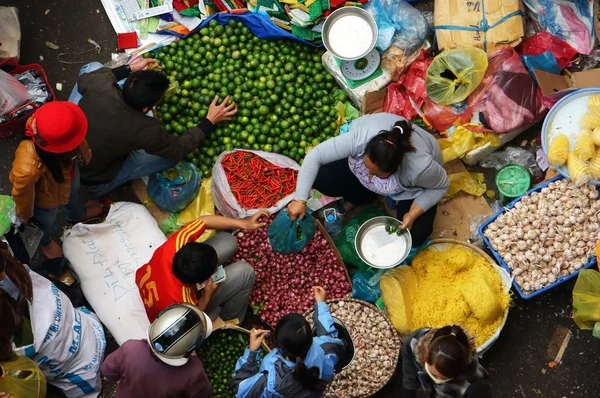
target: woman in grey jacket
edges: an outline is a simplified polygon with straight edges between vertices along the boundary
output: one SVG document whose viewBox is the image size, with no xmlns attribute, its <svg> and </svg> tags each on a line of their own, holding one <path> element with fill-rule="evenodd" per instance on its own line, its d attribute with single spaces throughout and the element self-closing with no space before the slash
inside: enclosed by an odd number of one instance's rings
<svg viewBox="0 0 600 398">
<path fill-rule="evenodd" d="M 371 202 L 379 195 L 389 196 L 396 201 L 397 218 L 403 222 L 403 227 L 411 230 L 414 247 L 421 245 L 431 233 L 437 205 L 449 187 L 449 180 L 443 165 L 441 149 L 432 135 L 419 127 L 413 126 L 403 118 L 390 113 L 379 113 L 358 118 L 351 123 L 349 132 L 323 142 L 308 153 L 299 172 L 295 198 L 288 206 L 288 211 L 293 221 L 298 217 L 305 217 L 306 203 L 312 186 L 327 196 L 341 196 L 354 205 L 362 205 Z"/>
</svg>

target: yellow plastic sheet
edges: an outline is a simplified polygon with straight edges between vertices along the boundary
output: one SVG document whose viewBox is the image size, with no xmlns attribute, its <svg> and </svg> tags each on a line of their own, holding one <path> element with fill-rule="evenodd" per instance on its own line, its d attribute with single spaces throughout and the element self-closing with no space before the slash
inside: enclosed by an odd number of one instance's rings
<svg viewBox="0 0 600 398">
<path fill-rule="evenodd" d="M 594 270 L 589 269 L 585 269 L 580 271 L 578 278 L 573 291 L 573 305 L 574 311 L 573 318 L 578 327 L 582 329 L 593 329 L 596 322 L 600 321 L 600 273 Z"/>
<path fill-rule="evenodd" d="M 467 171 L 449 175 L 450 186 L 444 197 L 450 197 L 461 191 L 463 191 L 470 195 L 481 196 L 486 192 L 485 178 L 482 173 L 473 173 Z"/>
<path fill-rule="evenodd" d="M 212 195 L 212 190 L 211 186 L 212 182 L 212 176 L 211 178 L 203 179 L 201 185 L 199 192 L 195 199 L 182 211 L 179 214 L 177 221 L 178 225 L 184 225 L 196 219 L 201 216 L 211 215 L 215 215 L 215 207 Z M 216 234 L 216 230 L 207 230 L 196 240 L 199 242 L 203 242 Z"/>
<path fill-rule="evenodd" d="M 479 147 L 489 142 L 493 146 L 500 146 L 500 138 L 498 134 L 492 133 L 474 132 L 467 127 L 476 125 L 468 124 L 466 125 L 461 125 L 456 127 L 450 138 L 442 138 L 437 140 L 442 150 L 443 158 L 444 163 L 461 157 L 471 150 Z"/>
<path fill-rule="evenodd" d="M 466 99 L 477 87 L 481 82 L 484 76 L 488 66 L 488 61 L 486 52 L 480 49 L 473 47 L 461 48 L 446 51 L 436 56 L 427 71 L 426 78 L 426 87 L 427 93 L 431 100 L 436 103 L 442 105 L 448 105 L 460 102 Z"/>
<path fill-rule="evenodd" d="M 23 356 L 17 356 L 10 360 L 0 363 L 6 372 L 6 376 L 0 378 L 0 392 L 9 392 L 11 397 L 26 398 L 42 398 L 46 397 L 46 379 L 43 373 L 31 359 Z"/>
</svg>

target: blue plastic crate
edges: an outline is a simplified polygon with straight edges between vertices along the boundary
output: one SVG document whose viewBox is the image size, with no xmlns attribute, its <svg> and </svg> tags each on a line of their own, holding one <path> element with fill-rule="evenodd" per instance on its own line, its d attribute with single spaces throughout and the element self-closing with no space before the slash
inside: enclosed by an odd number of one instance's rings
<svg viewBox="0 0 600 398">
<path fill-rule="evenodd" d="M 514 207 L 516 203 L 520 201 L 523 197 L 532 193 L 533 192 L 538 192 L 549 185 L 552 182 L 563 179 L 565 177 L 559 175 L 534 187 L 525 194 L 511 202 L 499 211 L 479 227 L 479 233 L 484 242 L 500 265 L 502 267 L 507 270 L 512 278 L 511 270 L 501 256 L 493 248 L 487 237 L 483 234 L 489 224 L 496 220 L 497 217 Z M 556 282 L 532 293 L 528 295 L 525 295 L 513 278 L 513 285 L 519 294 L 524 299 L 529 299 L 538 295 L 578 275 L 580 270 L 577 270 L 571 275 L 564 277 L 558 277 Z M 580 269 L 585 269 L 595 265 L 597 260 L 595 256 L 590 261 L 590 262 Z M 596 188 L 600 191 L 599 187 Z"/>
</svg>

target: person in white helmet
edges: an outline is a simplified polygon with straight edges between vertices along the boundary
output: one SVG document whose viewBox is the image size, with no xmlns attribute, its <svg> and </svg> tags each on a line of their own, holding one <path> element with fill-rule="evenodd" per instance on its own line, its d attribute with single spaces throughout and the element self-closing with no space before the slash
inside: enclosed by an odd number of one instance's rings
<svg viewBox="0 0 600 398">
<path fill-rule="evenodd" d="M 202 398 L 212 396 L 212 389 L 202 363 L 193 351 L 212 333 L 212 324 L 209 317 L 193 305 L 182 303 L 172 305 L 163 310 L 149 327 L 147 340 L 128 340 L 119 349 L 108 356 L 101 366 L 102 375 L 110 380 L 120 380 L 113 398 L 162 397 L 187 397 Z"/>
</svg>

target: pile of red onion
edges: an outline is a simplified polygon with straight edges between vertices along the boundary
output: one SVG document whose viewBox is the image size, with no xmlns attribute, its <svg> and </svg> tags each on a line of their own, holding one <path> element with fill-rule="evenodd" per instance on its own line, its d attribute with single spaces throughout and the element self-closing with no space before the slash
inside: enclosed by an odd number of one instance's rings
<svg viewBox="0 0 600 398">
<path fill-rule="evenodd" d="M 268 227 L 274 217 L 267 221 L 267 226 L 258 230 L 237 232 L 236 236 L 238 240 L 238 250 L 231 262 L 245 261 L 251 264 L 255 270 L 256 278 L 255 286 L 250 298 L 250 305 L 261 307 L 258 313 L 263 320 L 274 326 L 283 315 L 290 313 L 303 313 L 314 305 L 314 297 L 311 291 L 311 287 L 317 285 L 324 287 L 327 291 L 329 299 L 347 297 L 351 290 L 351 286 L 344 268 L 344 264 L 337 259 L 333 250 L 321 232 L 317 230 L 312 240 L 299 252 L 285 255 L 275 252 L 268 241 L 267 232 Z"/>
</svg>

